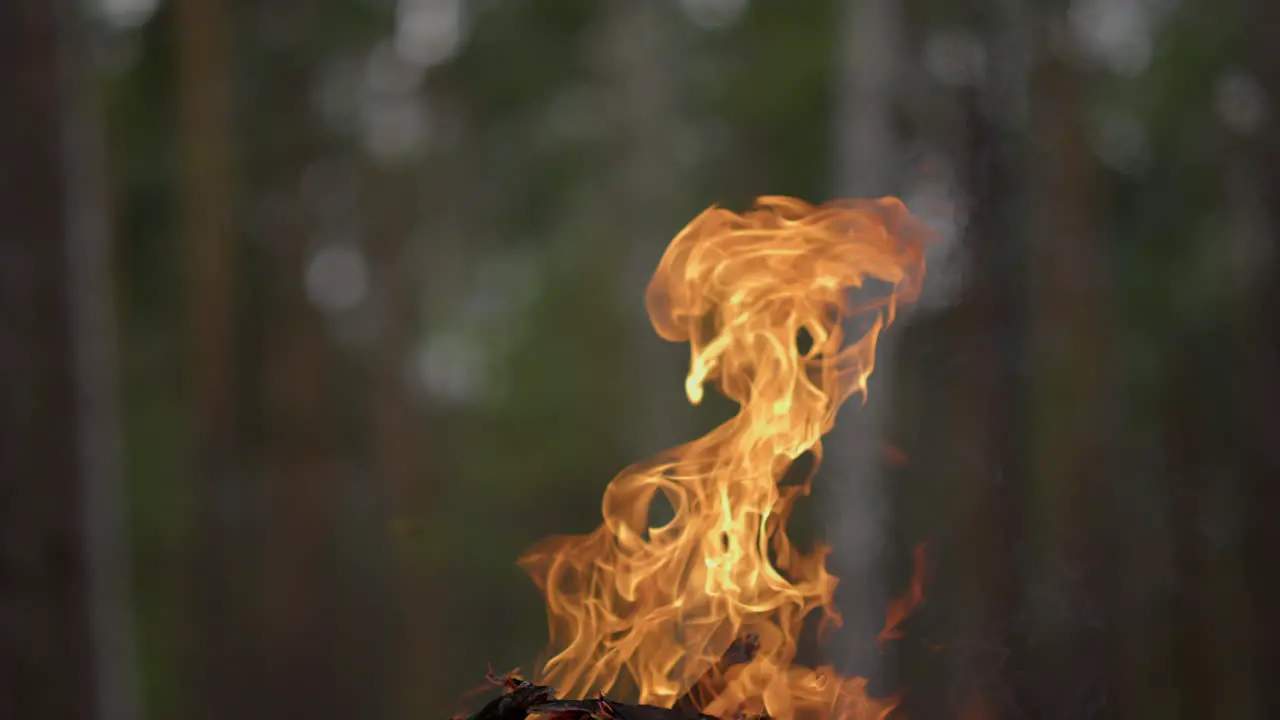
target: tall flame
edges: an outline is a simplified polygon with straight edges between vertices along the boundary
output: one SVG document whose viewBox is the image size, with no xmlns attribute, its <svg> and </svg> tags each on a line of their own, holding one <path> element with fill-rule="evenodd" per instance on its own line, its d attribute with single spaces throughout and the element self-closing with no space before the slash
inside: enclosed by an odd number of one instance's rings
<svg viewBox="0 0 1280 720">
<path fill-rule="evenodd" d="M 670 243 L 648 288 L 645 304 L 659 336 L 692 345 L 686 392 L 693 405 L 702 401 L 705 383 L 716 381 L 721 392 L 742 406 L 736 415 L 704 437 L 623 470 L 604 490 L 602 526 L 588 535 L 551 537 L 520 559 L 546 596 L 554 654 L 538 679 L 573 697 L 609 691 L 621 681 L 638 688 L 640 703 L 670 707 L 710 670 L 736 639 L 753 634 L 757 649 L 749 661 L 728 669 L 700 710 L 724 717 L 745 712 L 786 720 L 797 717 L 847 720 L 884 717 L 894 702 L 867 697 L 863 678 L 841 678 L 828 667 L 810 668 L 793 665 L 804 617 L 819 608 L 826 620 L 840 620 L 831 602 L 837 581 L 825 568 L 826 546 L 805 554 L 791 544 L 785 530 L 790 509 L 809 486 L 777 484 L 793 461 L 806 452 L 821 460 L 821 436 L 832 427 L 838 407 L 852 394 L 865 394 L 879 332 L 893 320 L 897 301 L 915 299 L 923 277 L 926 230 L 897 199 L 843 201 L 814 206 L 794 198 L 763 197 L 742 216 L 714 206 L 697 217 Z M 869 302 L 854 303 L 849 296 L 871 278 L 893 288 Z M 651 528 L 650 505 L 660 491 L 674 510 L 673 520 Z M 864 315 L 872 322 L 860 337 L 847 337 L 841 320 Z M 806 350 L 797 345 L 802 330 L 813 340 Z"/>
</svg>

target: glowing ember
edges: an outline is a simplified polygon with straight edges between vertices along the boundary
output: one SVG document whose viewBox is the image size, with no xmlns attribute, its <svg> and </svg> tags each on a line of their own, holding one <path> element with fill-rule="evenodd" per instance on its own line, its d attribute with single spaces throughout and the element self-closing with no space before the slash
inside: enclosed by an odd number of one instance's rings
<svg viewBox="0 0 1280 720">
<path fill-rule="evenodd" d="M 807 554 L 792 546 L 785 532 L 789 511 L 809 485 L 780 487 L 777 483 L 794 460 L 808 451 L 821 460 L 821 436 L 832 427 L 838 407 L 853 393 L 865 394 L 879 332 L 892 321 L 897 301 L 915 298 L 923 276 L 926 230 L 897 199 L 837 202 L 815 207 L 796 199 L 763 196 L 746 215 L 711 207 L 688 225 L 669 245 L 646 294 L 647 309 L 658 334 L 669 341 L 689 341 L 693 350 L 685 393 L 697 405 L 709 380 L 741 407 L 737 415 L 704 437 L 624 470 L 606 487 L 602 526 L 589 535 L 547 538 L 520 561 L 545 593 L 555 653 L 538 678 L 567 696 L 580 697 L 635 685 L 641 703 L 669 707 L 712 669 L 734 640 L 752 634 L 758 647 L 749 661 L 732 667 L 714 684 L 718 691 L 700 703 L 702 712 L 722 717 L 766 713 L 775 718 L 879 718 L 892 709 L 893 701 L 868 698 L 863 678 L 841 678 L 830 669 L 793 666 L 803 620 L 819 608 L 826 620 L 839 621 L 831 602 L 837 581 L 825 568 L 825 546 Z M 674 509 L 674 518 L 660 527 L 650 527 L 650 504 L 661 491 Z M 869 279 L 885 282 L 890 289 L 874 300 L 855 304 L 849 296 Z M 872 321 L 859 337 L 847 337 L 840 321 L 864 314 Z M 813 341 L 802 351 L 797 342 L 802 330 Z"/>
</svg>

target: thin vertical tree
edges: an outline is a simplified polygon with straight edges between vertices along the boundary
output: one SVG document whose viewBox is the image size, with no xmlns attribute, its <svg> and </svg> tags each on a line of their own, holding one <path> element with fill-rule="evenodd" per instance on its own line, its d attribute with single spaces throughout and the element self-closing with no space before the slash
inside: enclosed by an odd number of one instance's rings
<svg viewBox="0 0 1280 720">
<path fill-rule="evenodd" d="M 263 645 L 251 717 L 347 718 L 361 713 L 355 692 L 360 676 L 351 672 L 341 639 L 358 619 L 342 614 L 338 494 L 352 446 L 340 423 L 337 360 L 322 317 L 308 296 L 305 277 L 313 251 L 313 230 L 299 185 L 304 173 L 325 149 L 307 89 L 313 85 L 313 58 L 305 42 L 269 46 L 270 27 L 247 31 L 249 51 L 261 53 L 260 73 L 236 76 L 252 92 L 272 99 L 245 116 L 253 131 L 245 155 L 253 154 L 252 178 L 244 194 L 275 199 L 275 211 L 255 228 L 250 241 L 263 250 L 253 291 L 260 300 L 254 340 L 262 430 L 250 450 L 257 506 L 261 512 L 260 557 L 253 589 L 256 601 L 254 627 Z M 260 11 L 282 23 L 306 15 L 308 2 L 278 2 Z M 246 2 L 238 6 L 245 11 L 261 7 Z"/>
<path fill-rule="evenodd" d="M 682 120 L 679 112 L 684 80 L 681 58 L 685 56 L 671 8 L 654 3 L 604 5 L 593 29 L 599 66 L 615 116 L 603 173 L 608 194 L 600 203 L 610 214 L 605 224 L 619 229 L 619 254 L 605 261 L 613 264 L 612 276 L 622 278 L 616 287 L 626 294 L 616 299 L 626 311 L 622 348 L 626 377 L 636 379 L 624 402 L 642 422 L 621 427 L 622 446 L 628 457 L 642 457 L 662 449 L 662 445 L 684 441 L 686 410 L 662 398 L 674 398 L 675 354 L 655 336 L 641 303 L 644 288 L 667 242 L 679 228 L 681 192 L 688 184 L 687 171 L 681 166 L 671 139 L 678 136 Z"/>
<path fill-rule="evenodd" d="M 16 110 L 0 116 L 0 716 L 60 719 L 91 718 L 129 719 L 137 715 L 131 675 L 133 662 L 127 604 L 128 568 L 123 541 L 123 511 L 116 398 L 114 293 L 100 130 L 86 70 L 78 55 L 81 28 L 72 3 L 17 0 L 0 5 L 0 93 Z"/>
<path fill-rule="evenodd" d="M 822 475 L 837 490 L 827 520 L 834 546 L 833 570 L 842 580 L 837 600 L 845 621 L 844 644 L 838 655 L 859 673 L 874 674 L 880 661 L 874 641 L 888 596 L 881 574 L 886 499 L 880 449 L 891 441 L 886 436 L 887 409 L 891 406 L 894 357 L 903 329 L 900 325 L 878 338 L 876 365 L 867 404 L 846 409 L 826 445 Z M 839 4 L 839 12 L 832 138 L 835 149 L 834 183 L 839 197 L 877 197 L 900 194 L 895 175 L 898 141 L 893 122 L 901 60 L 902 6 L 895 0 L 845 0 Z"/>
<path fill-rule="evenodd" d="M 1274 570 L 1274 548 L 1280 547 L 1280 523 L 1275 522 L 1280 503 L 1280 445 L 1274 441 L 1275 412 L 1280 402 L 1280 294 L 1280 129 L 1274 117 L 1280 97 L 1280 44 L 1274 40 L 1280 25 L 1280 5 L 1266 0 L 1251 0 L 1243 13 L 1248 63 L 1259 83 L 1263 98 L 1270 98 L 1272 117 L 1264 123 L 1251 149 L 1251 167 L 1261 206 L 1265 211 L 1263 231 L 1269 253 L 1262 287 L 1248 316 L 1250 331 L 1243 366 L 1245 382 L 1236 387 L 1247 388 L 1238 399 L 1247 479 L 1242 490 L 1248 502 L 1241 543 L 1253 611 L 1250 620 L 1253 646 L 1252 665 L 1260 694 L 1255 711 L 1262 717 L 1280 714 L 1280 688 L 1273 680 L 1274 669 L 1280 665 L 1280 624 L 1273 609 L 1280 605 L 1280 578 Z"/>
<path fill-rule="evenodd" d="M 227 8 L 222 0 L 179 0 L 173 13 L 179 126 L 177 192 L 185 335 L 183 362 L 188 417 L 190 474 L 195 508 L 189 600 L 199 627 L 192 627 L 189 697 L 216 715 L 238 716 L 244 713 L 246 666 L 236 658 L 253 641 L 246 620 L 244 529 L 236 526 L 234 509 L 243 505 L 241 487 L 245 476 L 238 417 L 236 306 L 237 285 L 233 159 L 235 151 L 231 126 L 231 81 L 228 50 Z"/>
<path fill-rule="evenodd" d="M 1026 580 L 1021 634 L 1038 647 L 1026 659 L 1036 670 L 1034 680 L 1023 685 L 1022 702 L 1045 717 L 1089 717 L 1096 713 L 1112 673 L 1095 658 L 1104 654 L 1107 602 L 1102 575 L 1110 526 L 1105 522 L 1110 464 L 1109 443 L 1114 365 L 1106 362 L 1114 345 L 1108 308 L 1111 278 L 1104 226 L 1108 198 L 1100 192 L 1098 162 L 1089 141 L 1087 79 L 1050 47 L 1039 56 L 1030 84 L 1030 126 L 1034 150 L 1028 156 L 1027 290 L 1029 314 L 1028 365 L 1031 376 L 1028 398 L 1030 463 L 1026 499 L 1030 553 L 1036 569 Z"/>
</svg>

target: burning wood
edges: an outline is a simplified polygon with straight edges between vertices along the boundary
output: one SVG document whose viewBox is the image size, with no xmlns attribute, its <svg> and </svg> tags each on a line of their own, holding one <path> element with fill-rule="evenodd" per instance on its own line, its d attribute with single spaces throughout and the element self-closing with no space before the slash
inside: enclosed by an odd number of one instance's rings
<svg viewBox="0 0 1280 720">
<path fill-rule="evenodd" d="M 490 671 L 486 677 L 487 684 L 504 688 L 504 693 L 491 701 L 473 715 L 456 717 L 452 720 L 523 720 L 534 716 L 547 720 L 722 720 L 699 712 L 695 695 L 715 694 L 723 686 L 724 676 L 731 668 L 752 661 L 758 647 L 759 637 L 749 634 L 734 642 L 716 665 L 709 669 L 694 687 L 677 701 L 671 709 L 648 705 L 617 702 L 601 696 L 592 700 L 558 699 L 554 688 L 533 684 L 514 675 L 499 676 Z M 763 716 L 749 717 L 740 713 L 731 720 L 768 720 Z"/>
<path fill-rule="evenodd" d="M 470 717 L 469 720 L 523 720 L 533 712 L 532 708 L 555 700 L 554 690 L 548 687 L 536 685 L 513 676 L 495 678 L 491 673 L 488 679 L 494 684 L 504 687 L 505 693 L 489 702 L 479 711 Z"/>
<path fill-rule="evenodd" d="M 557 699 L 552 688 L 536 685 L 514 677 L 507 677 L 502 682 L 507 692 L 487 703 L 478 713 L 454 720 L 525 720 L 530 717 L 544 720 L 721 720 L 692 710 L 678 708 L 668 709 L 650 705 L 631 704 L 610 700 L 602 696 L 592 700 Z"/>
<path fill-rule="evenodd" d="M 595 700 L 583 701 L 568 700 L 554 701 L 536 706 L 532 709 L 531 714 L 548 716 L 558 720 L 718 720 L 699 713 L 688 714 L 676 709 L 669 709 L 646 705 L 634 705 L 609 700 L 602 697 Z"/>
</svg>

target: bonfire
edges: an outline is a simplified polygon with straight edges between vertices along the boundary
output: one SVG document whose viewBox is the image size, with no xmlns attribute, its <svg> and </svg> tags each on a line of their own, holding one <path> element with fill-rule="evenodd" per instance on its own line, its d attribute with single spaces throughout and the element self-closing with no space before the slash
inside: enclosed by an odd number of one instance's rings
<svg viewBox="0 0 1280 720">
<path fill-rule="evenodd" d="M 531 680 L 490 676 L 504 692 L 473 716 L 471 720 L 521 720 L 538 715 L 554 720 L 671 720 L 707 718 L 854 720 L 885 717 L 898 700 L 868 696 L 864 677 L 842 677 L 830 666 L 806 667 L 797 662 L 798 637 L 807 618 L 839 624 L 832 597 L 838 580 L 826 570 L 827 546 L 804 552 L 789 541 L 786 522 L 796 501 L 807 493 L 822 456 L 822 436 L 833 427 L 838 409 L 852 395 L 864 400 L 880 333 L 894 321 L 897 306 L 918 296 L 924 273 L 924 247 L 930 233 L 897 199 L 837 201 L 816 206 L 792 198 L 764 197 L 742 215 L 716 206 L 700 214 L 671 241 L 646 291 L 646 306 L 655 330 L 665 340 L 689 343 L 691 352 L 685 388 L 690 403 L 699 404 L 709 383 L 740 406 L 736 415 L 706 435 L 621 471 L 604 490 L 601 527 L 588 535 L 549 537 L 520 559 L 546 598 L 552 653 Z M 790 466 L 804 454 L 814 458 L 808 479 L 799 484 L 778 485 Z M 889 609 L 885 638 L 919 598 L 919 587 Z M 666 523 L 651 527 L 651 503 L 660 492 L 675 513 Z M 635 704 L 608 699 L 621 688 Z"/>
</svg>

